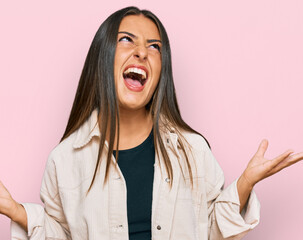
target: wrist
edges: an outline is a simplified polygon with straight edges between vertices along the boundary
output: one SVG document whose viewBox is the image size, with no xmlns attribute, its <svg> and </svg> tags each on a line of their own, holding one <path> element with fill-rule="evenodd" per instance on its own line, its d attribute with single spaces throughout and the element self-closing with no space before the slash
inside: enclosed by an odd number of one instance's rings
<svg viewBox="0 0 303 240">
<path fill-rule="evenodd" d="M 252 190 L 255 184 L 256 183 L 254 183 L 250 180 L 248 179 L 250 178 L 247 178 L 245 170 L 240 177 L 238 181 L 239 181 L 242 186 L 245 186 L 246 189 L 248 189 Z"/>
<path fill-rule="evenodd" d="M 240 205 L 240 210 L 239 208 L 240 213 L 241 213 L 243 209 L 247 202 L 251 192 L 253 190 L 254 184 L 253 184 L 249 181 L 245 175 L 245 171 L 238 179 L 237 183 L 237 187 L 239 199 Z"/>
<path fill-rule="evenodd" d="M 28 231 L 27 228 L 28 228 L 27 223 L 27 214 L 25 209 L 24 206 L 16 202 L 15 201 L 15 205 L 16 207 L 11 217 L 11 220 L 15 222 L 21 226 L 26 232 Z"/>
<path fill-rule="evenodd" d="M 20 216 L 24 215 L 25 210 L 23 206 L 17 202 L 15 201 L 14 200 L 12 210 L 9 217 L 10 217 L 12 221 L 17 222 L 19 221 L 20 217 Z"/>
</svg>

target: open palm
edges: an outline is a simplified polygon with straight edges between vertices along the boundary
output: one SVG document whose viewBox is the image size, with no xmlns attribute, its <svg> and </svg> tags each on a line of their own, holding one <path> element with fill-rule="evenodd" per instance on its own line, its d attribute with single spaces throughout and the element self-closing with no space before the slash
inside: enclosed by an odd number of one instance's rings
<svg viewBox="0 0 303 240">
<path fill-rule="evenodd" d="M 266 151 L 268 147 L 268 141 L 264 139 L 261 143 L 256 153 L 250 161 L 247 166 L 245 173 L 245 178 L 253 185 L 262 180 L 272 175 L 293 164 L 303 159 L 303 152 L 291 155 L 293 153 L 292 149 L 287 151 L 275 158 L 271 160 L 265 158 L 264 156 Z"/>
</svg>

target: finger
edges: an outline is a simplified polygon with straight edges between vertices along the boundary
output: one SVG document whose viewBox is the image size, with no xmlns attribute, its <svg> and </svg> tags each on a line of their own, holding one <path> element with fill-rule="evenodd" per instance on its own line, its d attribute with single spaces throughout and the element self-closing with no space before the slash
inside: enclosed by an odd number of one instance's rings
<svg viewBox="0 0 303 240">
<path fill-rule="evenodd" d="M 4 190 L 8 192 L 7 188 L 6 188 L 2 182 L 0 180 L 0 189 L 1 191 Z"/>
<path fill-rule="evenodd" d="M 276 173 L 287 167 L 288 167 L 302 160 L 303 160 L 303 151 L 302 153 L 298 153 L 293 155 L 291 155 L 286 158 L 274 167 L 271 171 L 271 175 Z"/>
<path fill-rule="evenodd" d="M 293 151 L 291 150 L 287 150 L 287 151 L 283 153 L 277 157 L 271 160 L 271 164 L 273 168 L 283 161 L 290 156 L 291 153 L 292 155 Z"/>
<path fill-rule="evenodd" d="M 289 150 L 287 151 L 275 158 L 271 160 L 269 160 L 263 163 L 263 165 L 265 168 L 267 172 L 267 176 L 269 176 L 275 173 L 275 171 L 276 167 L 288 157 L 289 157 L 289 155 L 293 152 Z"/>
<path fill-rule="evenodd" d="M 285 165 L 286 163 L 288 167 L 289 166 L 294 164 L 298 162 L 299 161 L 303 160 L 303 152 L 295 154 L 294 154 L 287 157 L 285 161 Z"/>
<path fill-rule="evenodd" d="M 258 149 L 255 155 L 256 156 L 260 157 L 264 157 L 264 155 L 268 147 L 268 141 L 267 139 L 263 139 L 260 144 Z"/>
<path fill-rule="evenodd" d="M 303 160 L 303 152 L 299 152 L 301 153 L 297 153 L 290 156 L 290 161 L 295 163 L 299 161 Z"/>
</svg>

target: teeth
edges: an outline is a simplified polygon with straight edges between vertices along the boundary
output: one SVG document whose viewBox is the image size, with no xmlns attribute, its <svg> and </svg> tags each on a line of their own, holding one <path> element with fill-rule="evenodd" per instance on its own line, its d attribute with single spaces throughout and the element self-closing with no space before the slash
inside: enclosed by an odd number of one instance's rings
<svg viewBox="0 0 303 240">
<path fill-rule="evenodd" d="M 146 79 L 146 73 L 143 69 L 137 68 L 129 68 L 123 73 L 126 74 L 127 74 L 131 72 L 135 73 L 140 74 L 143 76 L 142 79 Z"/>
</svg>

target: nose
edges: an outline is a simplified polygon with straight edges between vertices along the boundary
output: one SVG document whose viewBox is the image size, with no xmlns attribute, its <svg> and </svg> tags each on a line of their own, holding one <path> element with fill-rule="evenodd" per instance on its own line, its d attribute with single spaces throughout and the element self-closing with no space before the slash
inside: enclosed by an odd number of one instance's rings
<svg viewBox="0 0 303 240">
<path fill-rule="evenodd" d="M 135 48 L 134 55 L 135 58 L 140 61 L 145 61 L 147 58 L 148 52 L 146 47 L 144 46 L 140 46 L 142 45 L 138 46 Z"/>
</svg>

